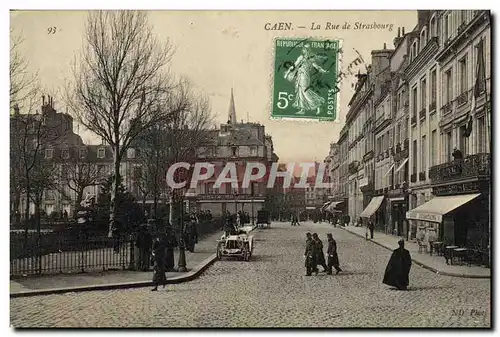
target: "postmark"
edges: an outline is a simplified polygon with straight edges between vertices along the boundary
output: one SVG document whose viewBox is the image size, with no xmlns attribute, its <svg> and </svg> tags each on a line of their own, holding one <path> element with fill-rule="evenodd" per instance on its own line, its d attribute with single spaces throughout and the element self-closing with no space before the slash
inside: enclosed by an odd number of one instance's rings
<svg viewBox="0 0 500 337">
<path fill-rule="evenodd" d="M 313 38 L 277 38 L 274 42 L 273 97 L 272 96 L 271 118 L 276 119 L 290 118 L 299 119 L 309 119 L 327 121 L 335 121 L 338 116 L 339 91 L 337 82 L 339 69 L 341 48 L 339 40 L 333 40 Z"/>
</svg>

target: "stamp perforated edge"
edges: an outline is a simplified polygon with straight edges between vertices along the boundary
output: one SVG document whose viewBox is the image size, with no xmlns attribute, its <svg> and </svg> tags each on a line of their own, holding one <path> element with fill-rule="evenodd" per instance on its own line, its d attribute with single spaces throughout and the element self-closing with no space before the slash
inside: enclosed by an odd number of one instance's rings
<svg viewBox="0 0 500 337">
<path fill-rule="evenodd" d="M 270 88 L 269 92 L 267 108 L 270 121 L 294 121 L 302 123 L 304 122 L 317 123 L 327 122 L 340 124 L 340 93 L 342 89 L 343 81 L 337 82 L 337 87 L 339 90 L 336 101 L 336 109 L 337 113 L 335 119 L 325 118 L 311 118 L 310 116 L 284 117 L 276 117 L 272 115 L 274 88 L 274 70 L 276 54 L 276 40 L 285 38 L 291 40 L 306 41 L 311 39 L 320 40 L 333 40 L 338 41 L 338 49 L 343 51 L 343 45 L 344 39 L 331 36 L 304 36 L 300 37 L 296 36 L 275 36 L 272 40 L 272 48 L 268 53 L 269 65 L 270 63 L 269 82 L 268 87 Z M 337 77 L 341 70 L 343 62 L 343 53 L 339 51 L 337 61 Z"/>
</svg>

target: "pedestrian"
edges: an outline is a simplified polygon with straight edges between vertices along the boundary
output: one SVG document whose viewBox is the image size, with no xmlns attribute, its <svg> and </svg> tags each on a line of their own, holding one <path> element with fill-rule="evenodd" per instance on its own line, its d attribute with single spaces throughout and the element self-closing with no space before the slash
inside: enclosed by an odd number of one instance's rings
<svg viewBox="0 0 500 337">
<path fill-rule="evenodd" d="M 317 233 L 314 233 L 312 236 L 315 244 L 316 246 L 316 264 L 322 266 L 325 273 L 329 270 L 326 264 L 323 248 L 324 246 Z M 318 272 L 316 267 L 316 269 L 316 275 Z"/>
<path fill-rule="evenodd" d="M 383 283 L 397 288 L 399 290 L 406 290 L 408 286 L 409 282 L 409 274 L 411 267 L 411 257 L 409 251 L 404 248 L 404 239 L 398 240 L 399 248 L 395 249 L 393 252 L 386 268 L 383 280 Z"/>
<path fill-rule="evenodd" d="M 368 227 L 370 234 L 370 238 L 373 239 L 374 233 L 374 224 L 372 220 L 370 219 L 367 226 L 368 226 Z"/>
<path fill-rule="evenodd" d="M 311 235 L 311 233 L 307 232 L 306 235 L 306 248 L 304 256 L 305 258 L 306 276 L 311 276 L 313 271 L 317 274 L 318 273 L 316 261 L 316 246 Z"/>
<path fill-rule="evenodd" d="M 328 259 L 328 275 L 332 275 L 332 268 L 333 266 L 336 270 L 336 274 L 338 274 L 342 270 L 339 265 L 339 260 L 337 252 L 337 245 L 331 233 L 329 233 L 328 235 L 327 233 L 328 243 L 327 253 Z"/>
<path fill-rule="evenodd" d="M 175 265 L 174 256 L 174 251 L 178 246 L 177 238 L 171 225 L 168 221 L 166 227 L 166 245 L 165 266 L 165 270 L 168 272 L 173 272 L 174 270 Z"/>
<path fill-rule="evenodd" d="M 154 265 L 153 281 L 154 287 L 151 291 L 157 291 L 160 284 L 164 288 L 167 282 L 166 273 L 165 263 L 165 259 L 167 244 L 167 237 L 164 228 L 161 228 L 158 232 L 155 239 L 153 243 L 153 249 L 152 258 Z"/>
<path fill-rule="evenodd" d="M 136 246 L 139 251 L 139 258 L 138 269 L 142 271 L 148 271 L 150 267 L 150 260 L 152 244 L 152 237 L 150 233 L 146 224 L 141 224 L 138 233 L 137 237 Z"/>
</svg>

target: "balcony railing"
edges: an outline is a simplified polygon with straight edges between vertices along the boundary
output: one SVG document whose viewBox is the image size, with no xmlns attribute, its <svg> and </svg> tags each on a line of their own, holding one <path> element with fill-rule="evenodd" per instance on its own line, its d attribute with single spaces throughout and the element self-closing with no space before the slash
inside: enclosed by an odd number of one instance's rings
<svg viewBox="0 0 500 337">
<path fill-rule="evenodd" d="M 451 101 L 447 103 L 441 107 L 441 111 L 442 115 L 445 115 L 451 112 L 452 108 L 452 103 Z"/>
<path fill-rule="evenodd" d="M 358 161 L 354 161 L 350 163 L 348 167 L 349 173 L 355 173 L 357 172 L 360 165 Z"/>
<path fill-rule="evenodd" d="M 430 103 L 429 108 L 429 112 L 431 113 L 435 111 L 436 109 L 436 101 L 434 101 Z"/>
<path fill-rule="evenodd" d="M 462 160 L 456 160 L 431 167 L 429 171 L 429 177 L 433 183 L 443 182 L 453 180 L 458 180 L 467 178 L 482 177 L 489 177 L 491 170 L 491 154 L 487 153 L 482 153 L 480 154 L 471 155 Z"/>
<path fill-rule="evenodd" d="M 426 180 L 426 176 L 425 172 L 420 172 L 419 175 L 419 181 L 424 181 Z"/>
<path fill-rule="evenodd" d="M 415 173 L 410 176 L 410 180 L 412 183 L 416 182 L 417 178 L 417 174 Z"/>
<path fill-rule="evenodd" d="M 416 124 L 417 116 L 415 115 L 414 114 L 411 118 L 411 124 L 414 125 Z"/>
<path fill-rule="evenodd" d="M 419 113 L 419 118 L 422 119 L 420 120 L 425 119 L 426 115 L 426 110 L 424 107 Z"/>
<path fill-rule="evenodd" d="M 462 105 L 466 103 L 467 103 L 468 99 L 468 92 L 465 92 L 461 94 L 457 97 L 457 102 L 458 106 Z"/>
</svg>

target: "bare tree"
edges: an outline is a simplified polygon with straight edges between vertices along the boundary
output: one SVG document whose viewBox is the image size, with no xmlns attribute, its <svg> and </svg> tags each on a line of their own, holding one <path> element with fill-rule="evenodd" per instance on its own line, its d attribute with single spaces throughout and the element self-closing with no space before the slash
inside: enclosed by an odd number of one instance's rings
<svg viewBox="0 0 500 337">
<path fill-rule="evenodd" d="M 60 169 L 58 189 L 62 194 L 68 197 L 64 187 L 68 187 L 69 190 L 75 192 L 76 196 L 75 203 L 75 207 L 78 208 L 83 200 L 83 194 L 86 187 L 98 185 L 104 178 L 105 173 L 102 166 L 98 165 L 89 158 L 87 151 L 86 150 L 84 155 L 79 153 L 79 147 L 76 147 L 74 153 L 70 154 L 70 158 L 61 162 Z"/>
<path fill-rule="evenodd" d="M 181 161 L 192 161 L 195 157 L 197 148 L 203 144 L 207 136 L 207 131 L 212 120 L 208 98 L 195 94 L 188 82 L 183 81 L 181 85 L 188 103 L 186 110 L 177 112 L 167 121 L 158 124 L 145 131 L 138 143 L 140 147 L 140 164 L 142 168 L 140 183 L 143 195 L 149 195 L 153 200 L 153 213 L 157 216 L 157 207 L 162 193 L 170 193 L 170 214 L 173 214 L 171 201 L 172 193 L 168 189 L 166 178 L 167 170 L 173 163 Z"/>
<path fill-rule="evenodd" d="M 197 150 L 208 141 L 209 134 L 208 130 L 213 122 L 213 118 L 210 113 L 210 104 L 208 98 L 204 96 L 191 93 L 189 101 L 190 105 L 185 111 L 175 114 L 168 124 L 169 131 L 167 144 L 169 148 L 167 161 L 168 167 L 177 162 L 183 162 L 194 163 L 197 155 Z M 170 206 L 169 219 L 170 223 L 173 223 L 174 215 L 174 191 L 168 188 L 169 196 L 169 208 Z M 187 89 L 190 86 L 186 84 Z M 178 169 L 177 173 L 181 172 Z"/>
<path fill-rule="evenodd" d="M 15 35 L 13 30 L 11 28 L 10 35 L 10 67 L 9 71 L 10 79 L 10 105 L 11 109 L 16 105 L 23 105 L 27 99 L 34 96 L 37 89 L 34 85 L 37 79 L 37 74 L 28 72 L 28 68 L 29 64 L 20 50 L 23 42 L 21 35 Z"/>
<path fill-rule="evenodd" d="M 114 231 L 119 227 L 114 225 L 117 214 L 116 200 L 121 160 L 132 142 L 145 130 L 187 107 L 184 93 L 170 77 L 167 68 L 170 62 L 173 51 L 168 41 L 161 44 L 153 34 L 145 12 L 131 11 L 101 11 L 89 13 L 84 37 L 85 41 L 79 62 L 74 67 L 74 82 L 68 91 L 68 100 L 79 122 L 107 142 L 113 148 L 114 166 L 114 181 L 111 196 L 109 236 L 113 236 Z"/>
<path fill-rule="evenodd" d="M 53 175 L 53 171 L 52 162 L 45 160 L 46 150 L 50 150 L 47 154 L 64 141 L 65 135 L 70 131 L 63 126 L 58 118 L 54 118 L 53 101 L 49 95 L 46 103 L 44 95 L 42 101 L 42 113 L 37 113 L 32 107 L 22 114 L 16 106 L 14 115 L 11 116 L 11 130 L 15 130 L 11 144 L 10 153 L 11 161 L 11 177 L 17 178 L 14 194 L 20 198 L 21 193 L 24 193 L 26 197 L 26 204 L 24 212 L 25 221 L 30 218 L 30 200 L 34 202 L 35 207 L 40 206 L 41 199 L 43 190 L 53 187 L 53 181 L 47 174 Z M 35 212 L 35 219 L 39 227 L 40 220 L 39 213 Z M 19 205 L 18 200 L 16 205 L 14 205 L 14 209 L 18 209 Z M 31 102 L 27 106 L 34 107 L 35 103 Z M 28 228 L 26 223 L 25 232 L 26 237 Z M 13 169 L 12 164 L 16 164 Z"/>
</svg>

